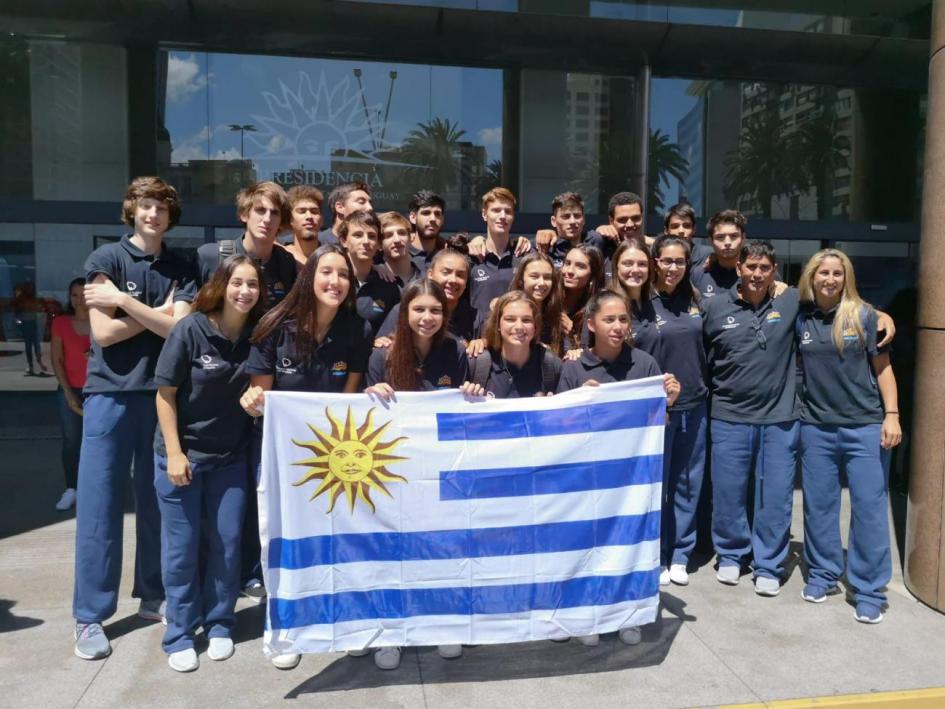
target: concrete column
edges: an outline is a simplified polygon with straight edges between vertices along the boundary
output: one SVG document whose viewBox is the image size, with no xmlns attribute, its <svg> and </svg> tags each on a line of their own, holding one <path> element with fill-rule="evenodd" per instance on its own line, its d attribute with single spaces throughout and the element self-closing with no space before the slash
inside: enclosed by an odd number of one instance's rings
<svg viewBox="0 0 945 709">
<path fill-rule="evenodd" d="M 914 423 L 906 537 L 905 582 L 910 591 L 926 604 L 945 612 L 945 462 L 945 201 L 940 197 L 945 191 L 945 0 L 934 0 L 930 51 L 928 105 L 919 268 Z"/>
</svg>

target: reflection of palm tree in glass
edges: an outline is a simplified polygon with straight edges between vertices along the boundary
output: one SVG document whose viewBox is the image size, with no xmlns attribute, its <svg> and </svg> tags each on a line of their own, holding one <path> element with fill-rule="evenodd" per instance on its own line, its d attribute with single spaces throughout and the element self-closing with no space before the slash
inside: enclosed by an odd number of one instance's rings
<svg viewBox="0 0 945 709">
<path fill-rule="evenodd" d="M 848 167 L 848 158 L 850 151 L 850 142 L 847 136 L 837 134 L 833 106 L 826 106 L 820 116 L 802 125 L 792 137 L 792 146 L 806 182 L 805 187 L 812 187 L 816 190 L 818 219 L 826 219 L 831 216 L 833 191 L 832 184 L 836 171 Z"/>
<path fill-rule="evenodd" d="M 476 196 L 480 197 L 491 189 L 501 186 L 502 182 L 502 160 L 492 160 L 486 167 L 485 173 L 479 177 L 476 186 Z"/>
<path fill-rule="evenodd" d="M 725 160 L 725 171 L 724 192 L 727 200 L 734 203 L 740 198 L 748 198 L 759 207 L 763 217 L 771 218 L 772 201 L 775 197 L 790 193 L 802 180 L 799 175 L 791 146 L 792 140 L 784 135 L 776 104 L 773 110 L 766 110 L 749 121 L 742 131 L 738 148 L 730 152 Z"/>
<path fill-rule="evenodd" d="M 685 180 L 689 172 L 689 163 L 682 154 L 678 145 L 671 142 L 669 136 L 658 130 L 650 133 L 649 140 L 648 189 L 647 203 L 649 211 L 653 213 L 660 213 L 665 207 L 663 187 L 669 187 L 671 177 L 680 182 Z"/>
<path fill-rule="evenodd" d="M 422 172 L 422 181 L 431 189 L 443 195 L 452 187 L 460 183 L 463 168 L 459 144 L 466 131 L 446 119 L 435 118 L 428 123 L 421 123 L 407 135 L 400 149 L 403 160 L 417 167 L 410 170 Z"/>
</svg>

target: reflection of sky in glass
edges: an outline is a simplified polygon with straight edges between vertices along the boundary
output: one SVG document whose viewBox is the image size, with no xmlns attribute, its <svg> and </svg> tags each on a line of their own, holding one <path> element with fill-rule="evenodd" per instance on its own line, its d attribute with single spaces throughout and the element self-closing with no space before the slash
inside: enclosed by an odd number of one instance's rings
<svg viewBox="0 0 945 709">
<path fill-rule="evenodd" d="M 303 166 L 307 169 L 328 169 L 330 152 L 343 148 L 360 152 L 376 161 L 385 159 L 383 152 L 399 146 L 416 124 L 438 118 L 448 120 L 466 131 L 462 139 L 487 148 L 488 161 L 501 159 L 502 72 L 497 70 L 265 56 L 171 52 L 169 60 L 165 122 L 172 139 L 172 161 L 240 158 L 240 133 L 229 130 L 229 124 L 253 125 L 257 131 L 244 133 L 244 154 L 267 171 Z M 391 88 L 390 72 L 397 72 Z M 353 70 L 361 71 L 360 83 Z"/>
</svg>

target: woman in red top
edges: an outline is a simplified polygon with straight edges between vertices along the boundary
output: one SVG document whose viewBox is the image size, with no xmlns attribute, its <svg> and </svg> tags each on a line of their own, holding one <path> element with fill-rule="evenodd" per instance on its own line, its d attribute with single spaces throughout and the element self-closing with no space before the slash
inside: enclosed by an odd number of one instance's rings
<svg viewBox="0 0 945 709">
<path fill-rule="evenodd" d="M 52 364 L 60 386 L 57 392 L 63 439 L 62 460 L 66 481 L 66 489 L 56 505 L 57 510 L 68 510 L 75 504 L 79 455 L 82 437 L 83 416 L 83 398 L 82 389 L 85 385 L 90 342 L 89 312 L 84 299 L 85 278 L 76 278 L 69 285 L 69 303 L 64 314 L 54 319 L 51 329 Z"/>
</svg>

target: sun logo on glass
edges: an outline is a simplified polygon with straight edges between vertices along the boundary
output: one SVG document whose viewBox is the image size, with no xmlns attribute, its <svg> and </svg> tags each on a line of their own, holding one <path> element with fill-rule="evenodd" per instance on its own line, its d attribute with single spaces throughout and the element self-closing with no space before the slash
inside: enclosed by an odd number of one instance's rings
<svg viewBox="0 0 945 709">
<path fill-rule="evenodd" d="M 369 104 L 358 74 L 346 76 L 330 86 L 323 71 L 314 89 L 310 75 L 300 72 L 297 89 L 293 90 L 280 80 L 278 92 L 263 91 L 262 96 L 270 113 L 266 115 L 252 115 L 252 119 L 264 129 L 246 137 L 267 153 L 258 157 L 292 157 L 308 167 L 315 163 L 325 168 L 333 159 L 344 158 L 346 162 L 377 162 L 376 153 L 385 147 L 377 137 L 383 119 L 382 104 Z"/>
<path fill-rule="evenodd" d="M 344 424 L 340 423 L 326 407 L 325 414 L 331 428 L 330 432 L 321 430 L 310 423 L 306 424 L 317 439 L 313 441 L 300 441 L 293 439 L 293 444 L 311 451 L 312 457 L 293 463 L 309 469 L 294 485 L 301 486 L 312 481 L 321 481 L 309 500 L 327 494 L 329 502 L 326 513 L 331 513 L 340 495 L 344 493 L 350 510 L 353 514 L 357 500 L 363 501 L 374 513 L 376 509 L 370 493 L 375 489 L 390 497 L 393 497 L 384 483 L 407 482 L 405 478 L 390 472 L 385 466 L 408 458 L 391 454 L 395 447 L 407 439 L 403 437 L 384 442 L 381 438 L 390 420 L 375 429 L 373 421 L 374 407 L 368 411 L 362 424 L 356 428 L 350 405 Z"/>
</svg>

